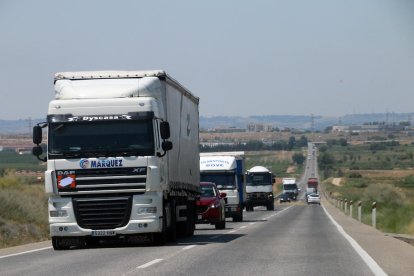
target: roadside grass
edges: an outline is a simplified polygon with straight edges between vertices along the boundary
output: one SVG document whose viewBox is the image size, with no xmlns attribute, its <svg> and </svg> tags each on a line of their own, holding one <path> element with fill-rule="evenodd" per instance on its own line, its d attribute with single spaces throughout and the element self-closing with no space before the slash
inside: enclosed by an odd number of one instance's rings
<svg viewBox="0 0 414 276">
<path fill-rule="evenodd" d="M 353 217 L 357 219 L 357 202 L 362 201 L 362 222 L 371 226 L 371 203 L 377 202 L 377 228 L 384 232 L 414 235 L 414 188 L 413 184 L 414 176 L 410 175 L 403 177 L 399 176 L 414 172 L 399 173 L 397 172 L 393 174 L 388 171 L 381 172 L 377 170 L 377 174 L 367 171 L 357 171 L 362 176 L 358 178 L 349 178 L 350 172 L 346 173 L 342 178 L 341 185 L 338 186 L 331 183 L 332 179 L 327 179 L 324 183 L 327 193 L 336 198 L 352 200 L 354 208 Z"/>
<path fill-rule="evenodd" d="M 27 182 L 30 181 L 27 177 L 17 177 L 12 175 L 13 171 L 9 171 L 6 175 L 0 178 L 0 248 L 12 246 L 44 240 L 48 238 L 49 234 L 47 212 L 47 198 L 44 192 L 43 185 L 28 185 Z"/>
</svg>

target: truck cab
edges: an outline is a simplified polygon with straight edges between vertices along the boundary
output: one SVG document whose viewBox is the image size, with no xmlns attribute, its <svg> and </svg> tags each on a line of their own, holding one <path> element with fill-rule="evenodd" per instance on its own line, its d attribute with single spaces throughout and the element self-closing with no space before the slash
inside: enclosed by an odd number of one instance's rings
<svg viewBox="0 0 414 276">
<path fill-rule="evenodd" d="M 274 210 L 274 202 L 273 185 L 275 181 L 274 175 L 266 168 L 262 166 L 255 166 L 246 172 L 246 193 L 247 191 L 246 210 L 249 211 L 253 211 L 255 206 L 265 206 L 269 210 Z"/>
</svg>

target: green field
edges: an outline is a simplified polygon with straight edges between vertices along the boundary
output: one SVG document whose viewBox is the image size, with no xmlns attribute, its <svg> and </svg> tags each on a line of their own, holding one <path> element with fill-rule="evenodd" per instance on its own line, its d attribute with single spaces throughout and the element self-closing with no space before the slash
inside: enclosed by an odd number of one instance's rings
<svg viewBox="0 0 414 276">
<path fill-rule="evenodd" d="M 13 151 L 0 151 L 0 171 L 4 171 L 6 169 L 22 170 L 37 171 L 44 171 L 46 167 L 45 162 L 39 161 L 36 157 L 31 154 L 24 154 L 20 155 Z"/>
<path fill-rule="evenodd" d="M 320 153 L 318 161 L 321 174 L 325 179 L 325 190 L 333 197 L 355 202 L 361 201 L 363 205 L 363 214 L 362 219 L 364 223 L 371 224 L 371 204 L 377 201 L 377 228 L 385 232 L 405 234 L 414 234 L 414 175 L 412 155 L 414 148 L 413 144 L 407 145 L 386 144 L 373 146 L 372 145 L 338 146 L 327 147 Z M 340 179 L 340 184 L 332 185 Z"/>
</svg>

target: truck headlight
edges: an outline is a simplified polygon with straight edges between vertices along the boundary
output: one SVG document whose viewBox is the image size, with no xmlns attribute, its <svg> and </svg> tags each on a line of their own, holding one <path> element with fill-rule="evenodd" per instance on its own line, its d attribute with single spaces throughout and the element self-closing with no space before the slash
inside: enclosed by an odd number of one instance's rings
<svg viewBox="0 0 414 276">
<path fill-rule="evenodd" d="M 157 213 L 157 207 L 139 207 L 137 211 L 138 214 L 153 214 Z"/>
<path fill-rule="evenodd" d="M 50 217 L 68 217 L 68 214 L 66 210 L 56 210 L 48 212 L 50 213 Z"/>
</svg>

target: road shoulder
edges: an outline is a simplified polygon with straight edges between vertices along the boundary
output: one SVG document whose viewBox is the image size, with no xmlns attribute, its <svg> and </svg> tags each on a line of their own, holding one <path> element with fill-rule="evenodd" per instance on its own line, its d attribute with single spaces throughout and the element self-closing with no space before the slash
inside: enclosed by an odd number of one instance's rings
<svg viewBox="0 0 414 276">
<path fill-rule="evenodd" d="M 378 264 L 388 275 L 414 275 L 414 247 L 405 242 L 390 236 L 370 226 L 363 224 L 352 218 L 346 215 L 331 204 L 330 202 L 323 198 L 322 203 L 325 208 L 335 221 L 343 227 L 344 231 L 356 241 Z"/>
</svg>

